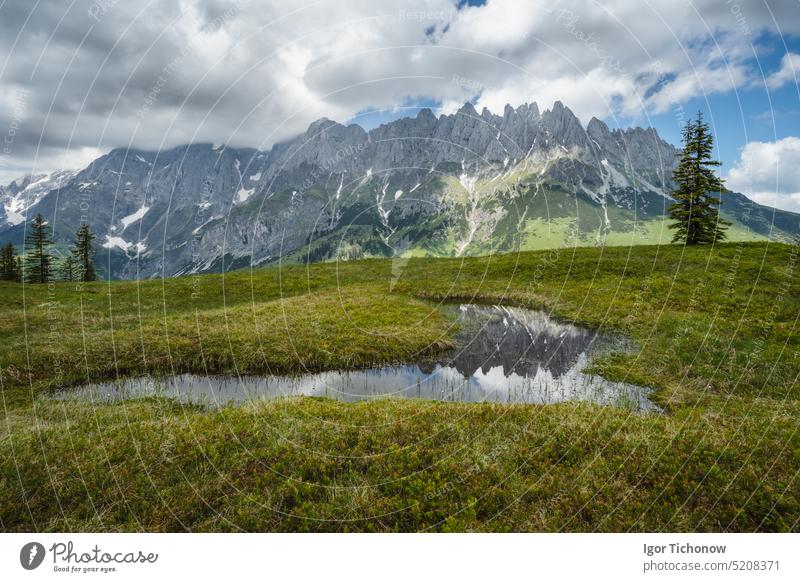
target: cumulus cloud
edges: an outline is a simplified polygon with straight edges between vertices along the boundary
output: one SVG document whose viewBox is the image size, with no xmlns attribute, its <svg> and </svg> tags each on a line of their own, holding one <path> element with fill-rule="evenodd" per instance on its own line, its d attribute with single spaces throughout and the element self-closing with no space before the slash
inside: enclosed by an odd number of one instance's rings
<svg viewBox="0 0 800 582">
<path fill-rule="evenodd" d="M 86 152 L 129 146 L 153 149 L 200 141 L 264 148 L 301 132 L 317 117 L 348 120 L 365 110 L 393 109 L 420 101 L 441 103 L 445 111 L 469 99 L 500 113 L 504 104 L 537 101 L 543 109 L 561 99 L 586 123 L 592 115 L 614 122 L 615 116 L 637 117 L 647 124 L 646 114 L 665 111 L 686 99 L 753 83 L 752 42 L 780 21 L 783 34 L 800 34 L 800 22 L 791 3 L 768 0 L 747 6 L 746 15 L 734 13 L 728 3 L 713 0 L 636 2 L 613 0 L 599 3 L 571 0 L 537 3 L 521 0 L 489 0 L 484 6 L 460 7 L 455 0 L 303 0 L 293 3 L 270 0 L 145 0 L 141 2 L 78 0 L 71 3 L 5 2 L 0 9 L 0 81 L 0 133 L 16 124 L 13 142 L 0 160 L 0 180 L 22 172 L 52 170 Z M 769 82 L 784 83 L 794 61 L 786 60 Z M 19 93 L 25 94 L 24 107 L 19 107 Z"/>
<path fill-rule="evenodd" d="M 775 90 L 787 84 L 798 85 L 798 70 L 800 70 L 800 54 L 792 53 L 787 53 L 782 57 L 780 69 L 766 78 L 766 83 L 769 88 Z"/>
<path fill-rule="evenodd" d="M 800 212 L 800 138 L 788 137 L 774 142 L 750 142 L 741 151 L 739 160 L 726 177 L 726 185 L 732 190 L 741 192 L 759 203 L 790 211 Z"/>
</svg>

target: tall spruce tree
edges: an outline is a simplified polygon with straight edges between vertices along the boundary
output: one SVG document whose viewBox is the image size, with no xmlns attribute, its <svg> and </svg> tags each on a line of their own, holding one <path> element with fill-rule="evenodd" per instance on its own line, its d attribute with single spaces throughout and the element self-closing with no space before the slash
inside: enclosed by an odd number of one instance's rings
<svg viewBox="0 0 800 582">
<path fill-rule="evenodd" d="M 0 280 L 11 281 L 19 281 L 18 264 L 18 260 L 14 246 L 10 241 L 0 249 Z"/>
<path fill-rule="evenodd" d="M 96 281 L 96 271 L 93 263 L 94 251 L 92 241 L 96 238 L 87 225 L 81 225 L 76 234 L 76 240 L 72 250 L 72 255 L 74 259 L 76 271 L 75 280 L 85 282 Z"/>
<path fill-rule="evenodd" d="M 70 255 L 67 255 L 61 262 L 59 268 L 59 273 L 61 281 L 70 282 L 77 280 L 77 270 L 74 258 Z"/>
<path fill-rule="evenodd" d="M 682 134 L 683 150 L 679 164 L 672 176 L 678 187 L 671 193 L 676 202 L 669 207 L 669 216 L 674 222 L 668 226 L 676 230 L 672 242 L 684 241 L 687 245 L 707 244 L 722 241 L 726 238 L 725 231 L 730 224 L 719 216 L 720 196 L 725 189 L 723 182 L 715 173 L 715 168 L 722 163 L 712 158 L 713 146 L 713 138 L 708 125 L 703 121 L 702 114 L 698 112 L 696 120 L 687 122 Z"/>
<path fill-rule="evenodd" d="M 53 258 L 50 254 L 50 247 L 52 243 L 50 236 L 50 227 L 41 214 L 37 214 L 31 224 L 25 240 L 26 244 L 25 266 L 24 273 L 26 282 L 33 283 L 48 283 L 52 278 L 52 268 Z"/>
</svg>

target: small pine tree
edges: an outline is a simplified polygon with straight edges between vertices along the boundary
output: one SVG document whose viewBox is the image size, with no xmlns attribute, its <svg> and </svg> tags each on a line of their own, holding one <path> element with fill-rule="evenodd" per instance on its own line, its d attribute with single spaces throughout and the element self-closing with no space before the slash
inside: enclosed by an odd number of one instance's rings
<svg viewBox="0 0 800 582">
<path fill-rule="evenodd" d="M 22 259 L 19 255 L 16 258 L 15 281 L 18 282 L 22 282 L 23 264 Z"/>
<path fill-rule="evenodd" d="M 0 249 L 0 280 L 11 281 L 17 281 L 19 278 L 19 274 L 17 270 L 18 264 L 18 259 L 14 245 L 9 242 Z"/>
<path fill-rule="evenodd" d="M 67 282 L 71 282 L 76 280 L 76 270 L 77 272 L 75 261 L 71 255 L 67 255 L 61 262 L 59 272 L 61 280 Z"/>
<path fill-rule="evenodd" d="M 76 234 L 76 240 L 72 250 L 72 256 L 74 259 L 74 265 L 76 269 L 75 280 L 86 282 L 96 281 L 96 271 L 93 263 L 94 251 L 92 241 L 96 238 L 87 225 L 82 225 L 78 230 Z"/>
<path fill-rule="evenodd" d="M 705 244 L 723 241 L 726 237 L 725 230 L 731 223 L 719 217 L 719 208 L 721 201 L 719 197 L 725 189 L 723 182 L 715 173 L 714 168 L 722 163 L 712 159 L 713 145 L 713 137 L 707 124 L 703 122 L 702 114 L 698 112 L 696 121 L 688 121 L 683 131 L 682 138 L 684 147 L 679 164 L 672 176 L 678 187 L 671 193 L 676 202 L 669 209 L 669 217 L 675 221 L 668 226 L 676 230 L 672 242 L 684 241 L 688 245 Z"/>
<path fill-rule="evenodd" d="M 48 251 L 52 243 L 49 225 L 41 214 L 37 214 L 33 221 L 25 239 L 26 245 L 25 265 L 24 274 L 26 282 L 33 283 L 48 283 L 52 278 L 52 268 L 53 258 Z"/>
</svg>

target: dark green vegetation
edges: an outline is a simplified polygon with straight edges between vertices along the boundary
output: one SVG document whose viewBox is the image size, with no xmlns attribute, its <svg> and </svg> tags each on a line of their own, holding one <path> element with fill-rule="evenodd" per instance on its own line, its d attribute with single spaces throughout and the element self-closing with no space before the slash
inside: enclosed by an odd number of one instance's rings
<svg viewBox="0 0 800 582">
<path fill-rule="evenodd" d="M 16 250 L 13 244 L 9 242 L 0 248 L 0 280 L 7 281 L 21 281 L 21 260 L 16 254 Z"/>
<path fill-rule="evenodd" d="M 26 236 L 26 253 L 23 260 L 17 257 L 15 248 L 12 243 L 7 243 L 0 251 L 0 280 L 9 281 L 19 281 L 23 278 L 27 283 L 43 284 L 58 280 L 65 282 L 94 282 L 97 278 L 94 260 L 93 240 L 96 238 L 87 225 L 81 225 L 77 231 L 74 244 L 63 259 L 57 260 L 52 251 L 53 242 L 49 224 L 41 214 L 37 214 L 31 222 L 29 231 Z"/>
<path fill-rule="evenodd" d="M 720 218 L 719 208 L 721 201 L 718 196 L 725 191 L 723 181 L 715 174 L 715 168 L 722 164 L 712 158 L 713 148 L 713 137 L 708 124 L 703 121 L 701 112 L 698 111 L 696 121 L 687 121 L 683 133 L 683 148 L 678 166 L 673 173 L 673 179 L 678 187 L 671 193 L 676 202 L 668 208 L 670 216 L 675 222 L 669 226 L 676 230 L 672 242 L 684 242 L 688 245 L 707 244 L 724 241 L 727 237 L 725 231 L 731 223 Z"/>
<path fill-rule="evenodd" d="M 94 263 L 94 253 L 93 242 L 96 237 L 90 230 L 89 225 L 83 224 L 78 228 L 70 256 L 65 258 L 65 262 L 68 262 L 75 267 L 70 273 L 69 279 L 65 277 L 65 280 L 70 281 L 76 280 L 84 282 L 91 282 L 97 279 Z"/>
<path fill-rule="evenodd" d="M 800 363 L 798 248 L 780 244 L 733 243 L 708 247 L 655 247 L 567 249 L 467 259 L 375 260 L 288 267 L 161 281 L 24 286 L 0 283 L 0 375 L 4 415 L 0 437 L 0 526 L 6 530 L 498 530 L 571 531 L 686 530 L 783 531 L 800 529 L 800 411 L 797 379 Z M 597 373 L 655 387 L 665 415 L 643 415 L 587 404 L 503 406 L 389 400 L 355 405 L 316 399 L 297 399 L 209 411 L 154 399 L 107 405 L 48 401 L 42 393 L 56 385 L 148 372 L 285 372 L 413 359 L 418 353 L 445 348 L 452 333 L 435 304 L 447 300 L 521 304 L 633 336 L 640 350 L 595 362 Z"/>
<path fill-rule="evenodd" d="M 24 279 L 30 283 L 48 283 L 53 278 L 53 265 L 54 259 L 50 252 L 50 248 L 52 244 L 51 231 L 50 227 L 41 214 L 37 214 L 31 223 L 25 240 L 27 252 L 24 259 Z"/>
</svg>

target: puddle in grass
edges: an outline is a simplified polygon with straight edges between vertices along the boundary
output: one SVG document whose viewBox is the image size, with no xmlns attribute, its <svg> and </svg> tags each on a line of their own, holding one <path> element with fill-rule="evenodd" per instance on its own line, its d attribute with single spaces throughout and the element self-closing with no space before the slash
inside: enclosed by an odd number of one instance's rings
<svg viewBox="0 0 800 582">
<path fill-rule="evenodd" d="M 453 402 L 531 403 L 543 404 L 570 401 L 585 401 L 643 411 L 661 410 L 647 398 L 650 389 L 628 383 L 614 382 L 584 372 L 592 356 L 605 351 L 624 351 L 631 347 L 626 341 L 571 324 L 557 322 L 543 312 L 511 307 L 467 305 L 445 307 L 455 313 L 459 329 L 455 337 L 457 348 L 438 359 L 421 361 L 415 364 L 287 376 L 269 376 L 217 377 L 186 374 L 167 378 L 137 378 L 85 386 L 56 393 L 53 398 L 101 402 L 153 396 L 172 397 L 184 402 L 215 405 L 262 398 L 270 399 L 295 396 L 321 396 L 349 402 L 389 397 L 414 398 Z"/>
</svg>

